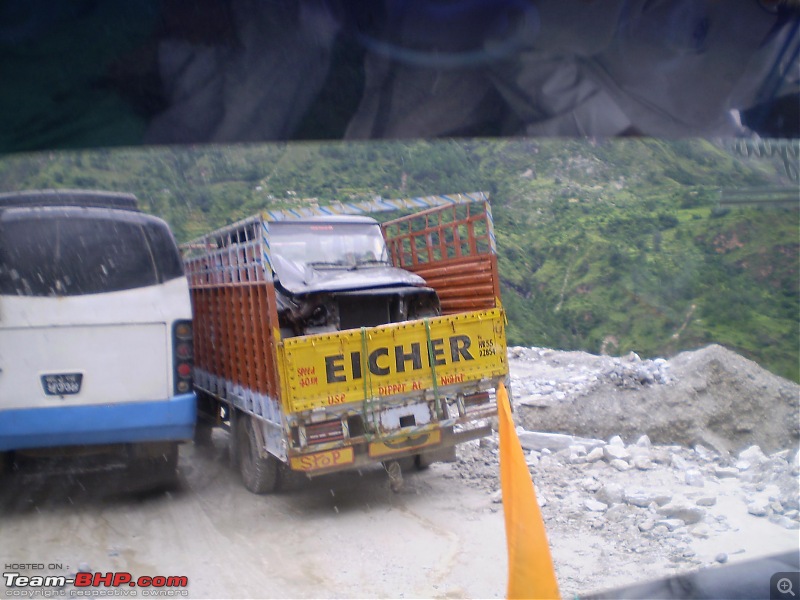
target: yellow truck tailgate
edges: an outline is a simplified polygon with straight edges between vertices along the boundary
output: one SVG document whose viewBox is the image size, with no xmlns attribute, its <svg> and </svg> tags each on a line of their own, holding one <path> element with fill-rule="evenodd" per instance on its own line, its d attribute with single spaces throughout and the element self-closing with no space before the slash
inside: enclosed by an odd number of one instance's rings
<svg viewBox="0 0 800 600">
<path fill-rule="evenodd" d="M 508 372 L 504 329 L 505 319 L 501 308 L 490 309 L 368 328 L 284 339 L 279 346 L 282 367 L 282 395 L 287 413 L 333 406 L 378 397 L 403 396 L 421 396 L 437 388 L 466 387 L 477 382 L 505 377 Z"/>
</svg>

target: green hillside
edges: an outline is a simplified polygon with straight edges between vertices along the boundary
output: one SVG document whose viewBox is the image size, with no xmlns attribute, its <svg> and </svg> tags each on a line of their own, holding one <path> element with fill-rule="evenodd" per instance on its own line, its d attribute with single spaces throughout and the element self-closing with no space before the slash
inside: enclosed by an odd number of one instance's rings
<svg viewBox="0 0 800 600">
<path fill-rule="evenodd" d="M 8 157 L 0 160 L 0 190 L 59 187 L 98 188 L 136 192 L 146 210 L 167 219 L 181 242 L 269 207 L 386 197 L 401 197 L 482 190 L 491 192 L 500 259 L 503 299 L 509 315 L 508 343 L 623 354 L 633 350 L 644 357 L 663 356 L 715 342 L 737 351 L 779 374 L 800 381 L 799 292 L 800 223 L 798 219 L 797 142 L 777 142 L 756 152 L 704 140 L 666 141 L 640 139 L 599 141 L 526 140 L 296 144 L 50 153 Z M 771 188 L 784 187 L 795 201 L 788 207 L 765 206 L 726 208 L 719 206 L 721 191 Z"/>
</svg>

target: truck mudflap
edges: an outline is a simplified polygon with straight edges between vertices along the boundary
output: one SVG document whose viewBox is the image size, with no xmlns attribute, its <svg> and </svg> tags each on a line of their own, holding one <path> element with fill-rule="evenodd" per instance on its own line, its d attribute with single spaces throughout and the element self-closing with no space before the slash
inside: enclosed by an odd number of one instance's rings
<svg viewBox="0 0 800 600">
<path fill-rule="evenodd" d="M 506 322 L 501 308 L 490 309 L 348 331 L 286 339 L 279 346 L 283 408 L 289 432 L 288 456 L 290 468 L 309 473 L 329 472 L 450 447 L 489 434 L 487 419 L 496 416 L 495 389 L 508 373 L 504 328 Z"/>
</svg>

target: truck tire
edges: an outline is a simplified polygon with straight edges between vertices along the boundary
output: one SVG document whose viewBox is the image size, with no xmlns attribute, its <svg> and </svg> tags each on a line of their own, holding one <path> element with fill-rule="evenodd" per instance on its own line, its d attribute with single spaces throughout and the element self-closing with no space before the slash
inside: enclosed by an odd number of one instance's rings
<svg viewBox="0 0 800 600">
<path fill-rule="evenodd" d="M 239 469 L 245 486 L 248 490 L 256 494 L 264 494 L 277 491 L 280 484 L 280 462 L 271 455 L 264 457 L 260 456 L 256 437 L 251 417 L 240 416 L 237 423 L 237 449 Z"/>
<path fill-rule="evenodd" d="M 212 433 L 216 420 L 215 414 L 219 415 L 218 401 L 204 391 L 197 391 L 197 416 L 194 435 L 194 445 L 204 447 L 212 447 Z"/>
<path fill-rule="evenodd" d="M 213 446 L 212 439 L 213 425 L 210 423 L 198 418 L 195 426 L 194 439 L 194 445 L 207 448 Z"/>
</svg>

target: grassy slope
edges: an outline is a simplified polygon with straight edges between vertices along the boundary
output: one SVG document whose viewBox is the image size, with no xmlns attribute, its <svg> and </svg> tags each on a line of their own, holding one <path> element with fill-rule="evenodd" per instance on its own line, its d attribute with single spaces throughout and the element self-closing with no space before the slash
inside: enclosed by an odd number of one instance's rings
<svg viewBox="0 0 800 600">
<path fill-rule="evenodd" d="M 130 191 L 139 194 L 145 209 L 166 218 L 182 241 L 265 208 L 291 206 L 301 198 L 315 198 L 315 202 L 484 190 L 491 191 L 498 239 L 504 303 L 509 311 L 509 343 L 623 353 L 633 350 L 644 356 L 665 355 L 717 341 L 783 375 L 799 381 L 798 211 L 783 209 L 715 209 L 720 190 L 775 185 L 798 186 L 784 175 L 780 159 L 741 158 L 727 148 L 704 141 L 617 140 L 600 143 L 571 140 L 506 140 L 495 141 L 310 144 L 33 154 L 0 160 L 0 190 L 42 187 L 94 187 Z"/>
</svg>

